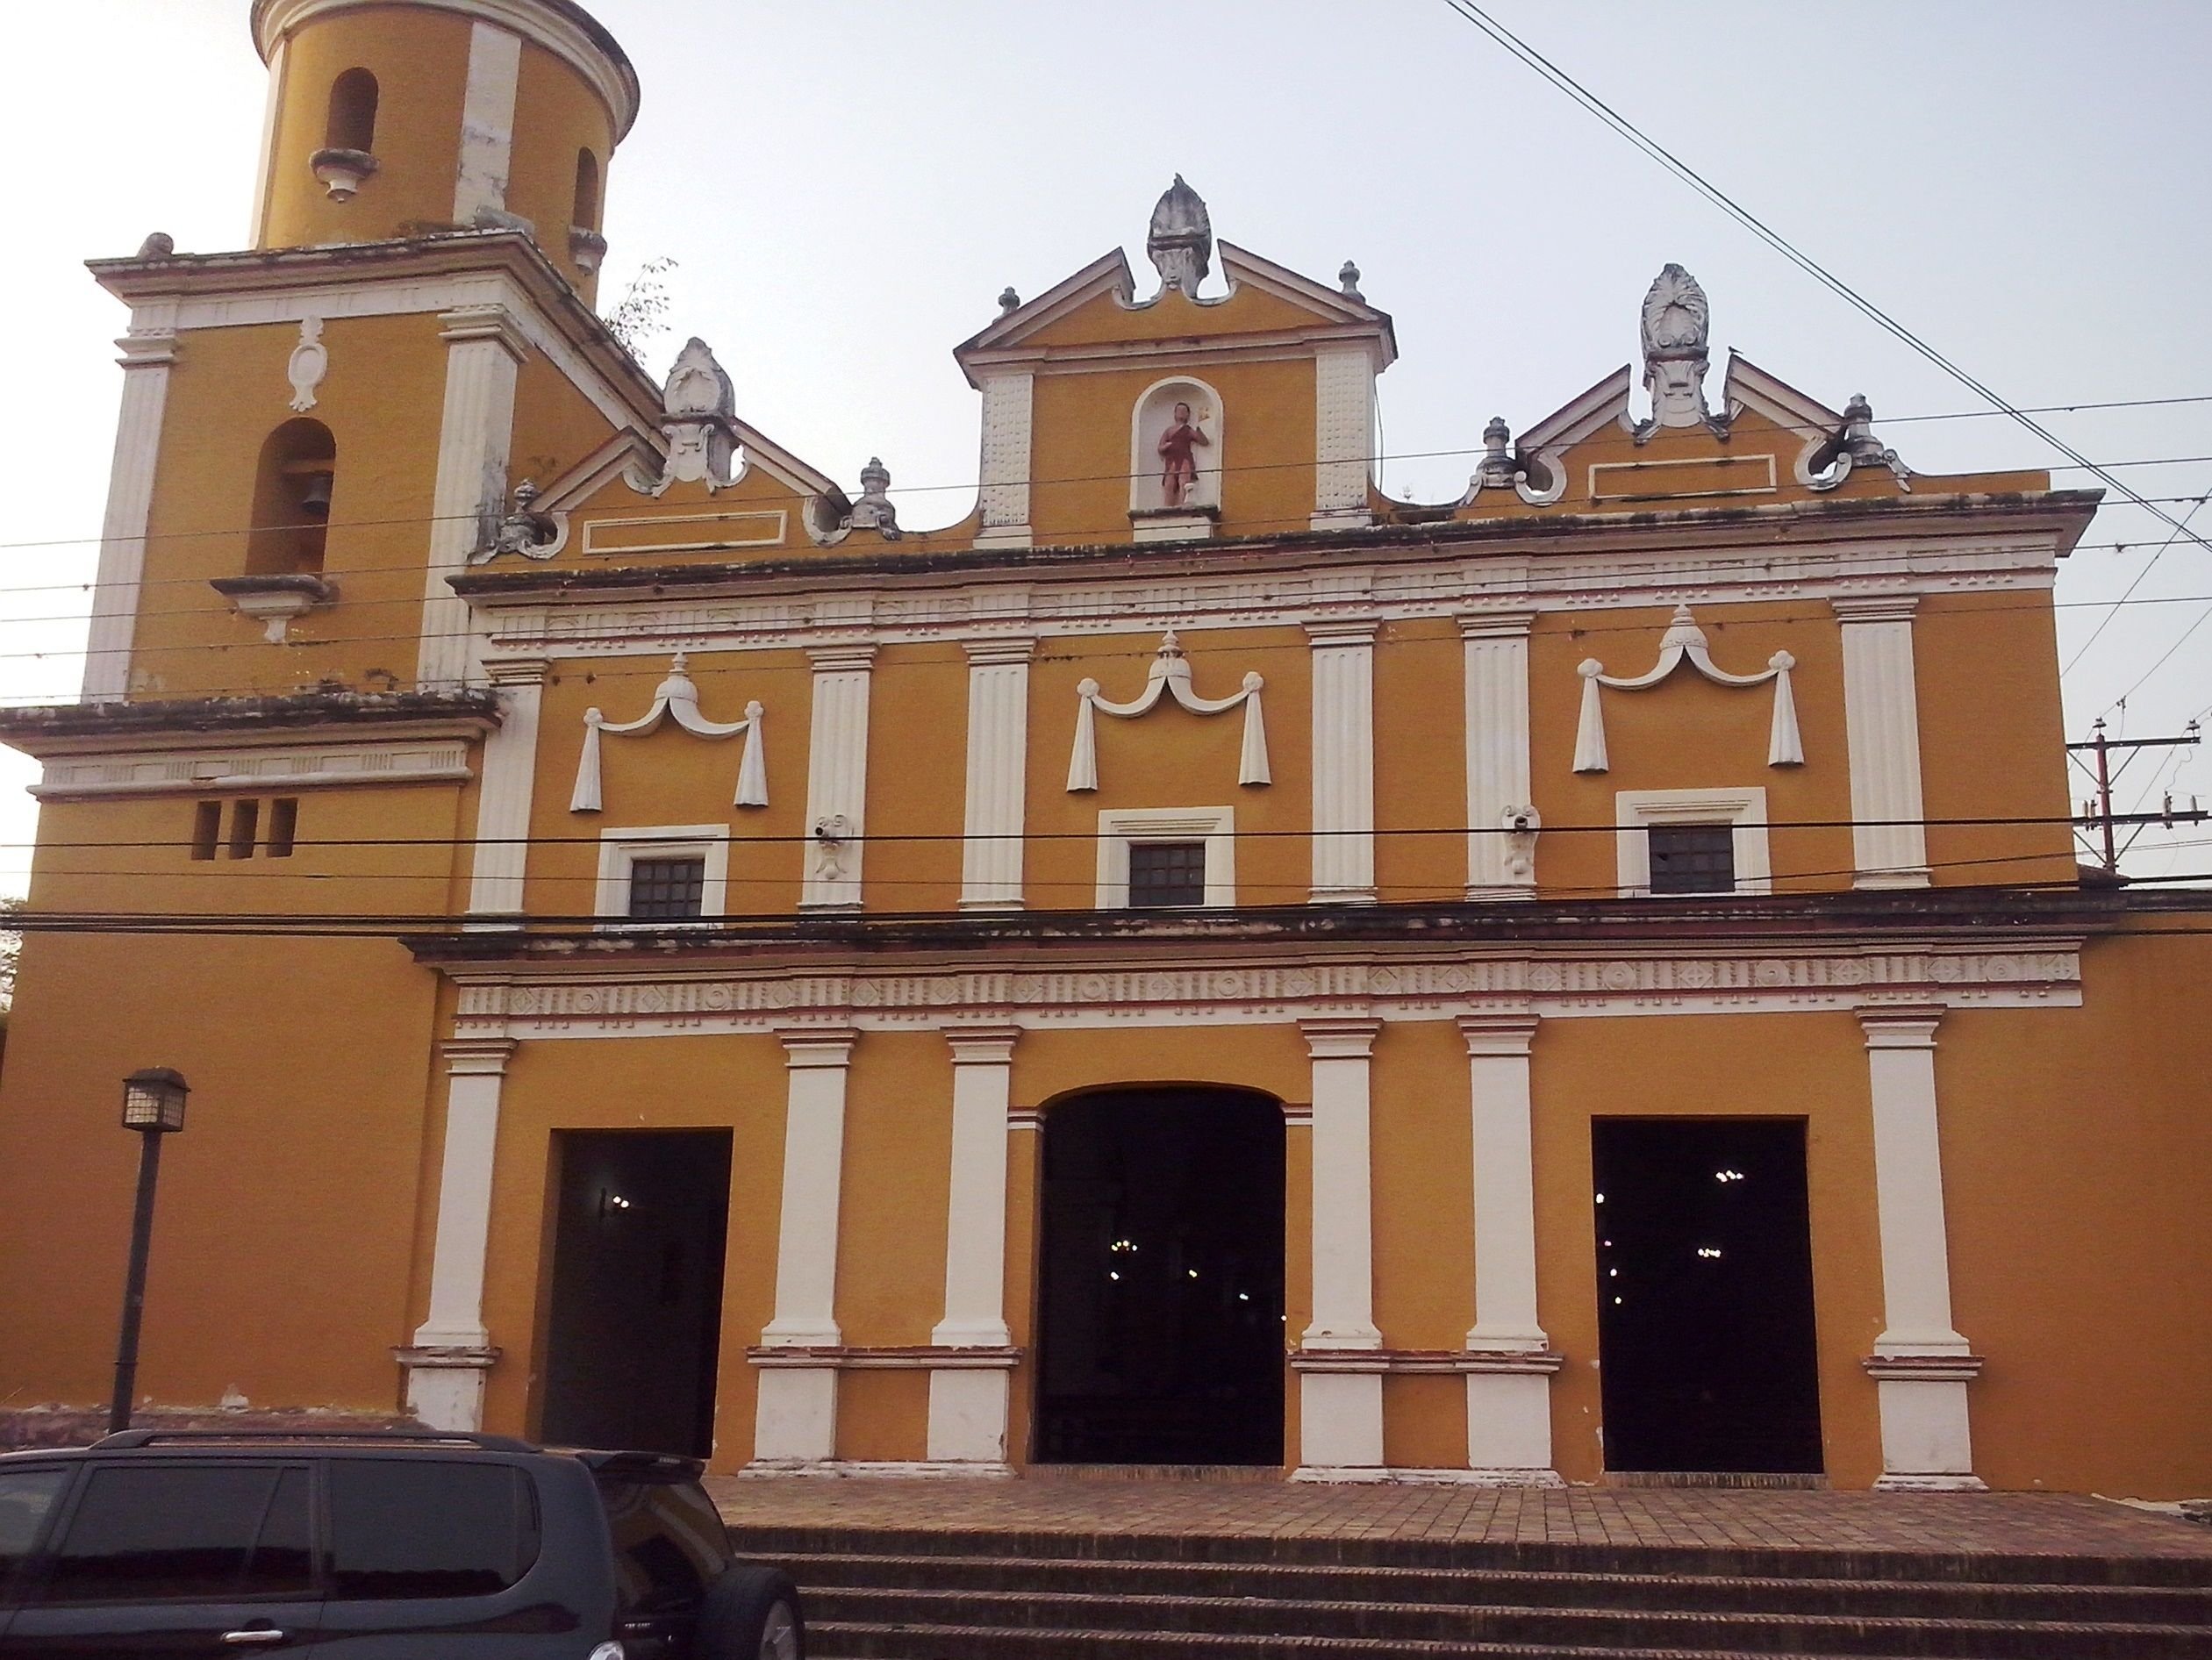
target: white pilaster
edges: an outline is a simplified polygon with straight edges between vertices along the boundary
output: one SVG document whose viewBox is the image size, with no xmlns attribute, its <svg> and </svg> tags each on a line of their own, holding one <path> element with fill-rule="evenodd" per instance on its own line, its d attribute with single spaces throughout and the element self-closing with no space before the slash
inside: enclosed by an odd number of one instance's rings
<svg viewBox="0 0 2212 1660">
<path fill-rule="evenodd" d="M 874 646 L 849 644 L 811 648 L 808 655 L 813 665 L 807 819 L 812 838 L 800 903 L 804 908 L 856 911 L 861 907 L 870 683 Z"/>
<path fill-rule="evenodd" d="M 1913 633 L 1916 597 L 1906 595 L 1833 599 L 1831 603 L 1842 624 L 1845 708 L 1858 888 L 1904 888 L 1929 886 Z"/>
<path fill-rule="evenodd" d="M 1478 1362 L 1466 1378 L 1470 1469 L 1486 1479 L 1534 1485 L 1561 1485 L 1552 1464 L 1550 1379 L 1561 1364 L 1538 1320 L 1530 1052 L 1538 1020 L 1522 1012 L 1464 1016 L 1457 1021 L 1469 1051 L 1471 1076 L 1476 1323 L 1467 1334 L 1465 1349 Z"/>
<path fill-rule="evenodd" d="M 1031 545 L 1031 476 L 1034 376 L 1028 371 L 993 374 L 982 385 L 981 526 L 976 538 L 977 547 L 1026 547 Z"/>
<path fill-rule="evenodd" d="M 1373 1321 L 1370 1082 L 1372 1048 L 1381 1023 L 1368 1019 L 1321 1019 L 1299 1023 L 1309 1047 L 1313 1110 L 1311 1229 L 1312 1319 L 1299 1342 L 1306 1351 L 1367 1351 L 1381 1348 L 1381 1334 Z M 1339 1472 L 1383 1464 L 1381 1371 L 1300 1370 L 1301 1470 Z"/>
<path fill-rule="evenodd" d="M 453 220 L 465 228 L 477 224 L 479 213 L 505 211 L 523 41 L 519 34 L 479 20 L 473 26 L 466 81 Z M 566 236 L 566 225 L 540 227 L 554 239 Z"/>
<path fill-rule="evenodd" d="M 773 1318 L 762 1334 L 762 1348 L 835 1349 L 843 1342 L 834 1310 L 847 1085 L 855 1033 L 841 1027 L 781 1033 L 788 1063 L 787 1108 Z M 834 1457 L 838 1377 L 833 1356 L 818 1365 L 778 1364 L 761 1370 L 758 1379 L 755 1461 L 768 1467 L 819 1464 Z"/>
<path fill-rule="evenodd" d="M 1464 729 L 1469 836 L 1467 897 L 1471 899 L 1530 899 L 1536 896 L 1533 833 L 1510 834 L 1514 816 L 1527 812 L 1532 824 L 1528 672 L 1528 641 L 1533 612 L 1501 612 L 1464 615 L 1459 619 L 1464 645 Z"/>
<path fill-rule="evenodd" d="M 263 244 L 268 199 L 275 165 L 275 149 L 278 117 L 281 112 L 290 36 L 280 37 L 271 52 L 267 63 L 268 80 L 261 142 L 247 246 L 259 247 Z"/>
<path fill-rule="evenodd" d="M 1375 444 L 1373 359 L 1365 345 L 1323 347 L 1316 353 L 1316 445 L 1315 505 L 1310 524 L 1317 529 L 1364 527 L 1372 523 L 1370 487 Z"/>
<path fill-rule="evenodd" d="M 1371 619 L 1315 621 L 1306 625 L 1312 662 L 1313 877 L 1310 898 L 1313 903 L 1371 903 L 1375 902 L 1374 808 L 1373 654 L 1377 626 Z"/>
<path fill-rule="evenodd" d="M 998 639 L 968 642 L 966 648 L 970 666 L 966 789 L 961 909 L 1016 910 L 1023 905 L 1023 834 L 1025 822 L 1029 665 L 1035 647 L 1033 639 Z"/>
<path fill-rule="evenodd" d="M 953 1120 L 944 1317 L 931 1334 L 934 1346 L 959 1349 L 1005 1349 L 1012 1342 L 1005 1314 L 1007 1170 L 1012 1054 L 1020 1033 L 1011 1027 L 961 1028 L 946 1032 L 954 1063 Z M 927 1457 L 934 1463 L 1003 1466 L 1007 1457 L 1009 1372 L 1002 1367 L 938 1367 L 931 1372 Z"/>
<path fill-rule="evenodd" d="M 470 918 L 519 921 L 525 912 L 524 898 L 543 683 L 548 664 L 542 660 L 512 660 L 490 666 L 487 673 L 502 702 L 502 723 L 483 741 L 469 909 Z"/>
<path fill-rule="evenodd" d="M 504 504 L 519 366 L 529 350 L 519 325 L 503 306 L 473 306 L 440 315 L 448 351 L 416 680 L 425 688 L 455 687 L 468 681 L 470 658 L 470 608 L 447 585 L 448 578 L 461 572 Z"/>
<path fill-rule="evenodd" d="M 485 1372 L 498 1357 L 483 1320 L 483 1302 L 502 1084 L 516 1045 L 509 1040 L 465 1040 L 445 1044 L 448 1091 L 427 1318 L 399 1357 L 408 1370 L 408 1408 L 430 1428 L 473 1431 L 482 1428 Z"/>
<path fill-rule="evenodd" d="M 118 341 L 125 378 L 93 601 L 81 700 L 89 703 L 119 701 L 127 696 L 132 643 L 145 567 L 146 546 L 170 371 L 176 356 L 176 336 L 166 331 L 130 333 Z"/>
<path fill-rule="evenodd" d="M 1972 1474 L 1967 1386 L 1982 1365 L 1952 1323 L 1935 1075 L 1936 1030 L 1944 1012 L 1938 1007 L 1864 1007 L 1858 1012 L 1868 1049 L 1886 1325 L 1865 1366 L 1878 1382 L 1885 1471 L 1877 1487 L 1914 1490 L 1980 1490 L 1984 1484 Z"/>
</svg>

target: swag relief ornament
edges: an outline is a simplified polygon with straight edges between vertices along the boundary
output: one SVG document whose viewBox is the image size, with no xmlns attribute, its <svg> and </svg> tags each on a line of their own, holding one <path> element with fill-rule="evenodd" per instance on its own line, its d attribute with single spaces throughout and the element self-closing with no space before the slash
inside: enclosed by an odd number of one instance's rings
<svg viewBox="0 0 2212 1660">
<path fill-rule="evenodd" d="M 1262 786 L 1271 783 L 1260 698 L 1264 678 L 1256 671 L 1244 675 L 1240 692 L 1217 700 L 1201 698 L 1195 692 L 1192 669 L 1174 631 L 1169 631 L 1148 670 L 1147 683 L 1141 696 L 1125 704 L 1105 699 L 1099 682 L 1086 677 L 1078 683 L 1079 711 L 1067 785 L 1070 793 L 1095 791 L 1099 788 L 1095 721 L 1099 713 L 1120 719 L 1135 719 L 1148 712 L 1166 696 L 1193 714 L 1212 715 L 1242 707 L 1244 720 L 1238 783 Z"/>
<path fill-rule="evenodd" d="M 1722 686 L 1748 688 L 1771 683 L 1774 686 L 1768 766 L 1776 768 L 1800 766 L 1805 762 L 1790 678 L 1797 660 L 1788 651 L 1775 652 L 1764 672 L 1741 676 L 1722 669 L 1712 661 L 1707 639 L 1686 605 L 1678 605 L 1662 640 L 1657 663 L 1648 673 L 1634 676 L 1609 676 L 1600 661 L 1587 658 L 1578 666 L 1583 686 L 1573 769 L 1578 774 L 1606 773 L 1610 767 L 1603 720 L 1600 687 L 1631 692 L 1655 688 L 1668 678 L 1686 660 L 1705 678 Z"/>
<path fill-rule="evenodd" d="M 734 800 L 737 806 L 765 807 L 768 802 L 762 733 L 763 706 L 758 700 L 748 703 L 743 720 L 726 725 L 708 721 L 700 711 L 698 689 L 686 672 L 686 656 L 679 651 L 674 658 L 669 673 L 656 690 L 653 704 L 645 715 L 626 723 L 609 724 L 599 707 L 587 708 L 584 718 L 586 731 L 569 809 L 572 813 L 597 812 L 602 809 L 601 746 L 604 736 L 646 735 L 656 728 L 664 717 L 672 718 L 682 729 L 703 739 L 721 740 L 742 734 L 744 740 Z"/>
</svg>

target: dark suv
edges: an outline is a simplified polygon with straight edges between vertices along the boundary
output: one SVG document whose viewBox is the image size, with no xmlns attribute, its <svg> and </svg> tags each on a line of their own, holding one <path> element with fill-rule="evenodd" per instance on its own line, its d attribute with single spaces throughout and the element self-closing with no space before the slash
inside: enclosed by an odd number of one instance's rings
<svg viewBox="0 0 2212 1660">
<path fill-rule="evenodd" d="M 262 1652 L 341 1660 L 801 1660 L 805 1642 L 798 1596 L 781 1572 L 735 1563 L 696 1460 L 651 1454 L 555 1451 L 498 1436 L 313 1435 L 130 1430 L 83 1449 L 0 1456 L 0 1656 L 13 1660 L 161 1656 L 174 1660 Z"/>
</svg>

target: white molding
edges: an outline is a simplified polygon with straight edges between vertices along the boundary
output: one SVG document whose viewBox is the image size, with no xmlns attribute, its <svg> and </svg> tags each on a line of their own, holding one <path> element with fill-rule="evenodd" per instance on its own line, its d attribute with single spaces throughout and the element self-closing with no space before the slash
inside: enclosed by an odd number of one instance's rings
<svg viewBox="0 0 2212 1660">
<path fill-rule="evenodd" d="M 1099 910 L 1122 910 L 1129 908 L 1130 848 L 1133 843 L 1203 841 L 1205 870 L 1204 906 L 1228 907 L 1236 905 L 1234 808 L 1224 806 L 1210 808 L 1102 809 L 1099 815 L 1095 905 Z"/>
<path fill-rule="evenodd" d="M 1033 1031 L 1286 1026 L 1358 1007 L 1385 1022 L 1442 1020 L 1504 1010 L 1555 1019 L 1853 1012 L 1869 1005 L 2031 1009 L 2080 1006 L 2080 939 L 2002 937 L 1956 946 L 1863 941 L 1838 933 L 1815 944 L 1515 948 L 1425 946 L 1319 954 L 1199 943 L 1071 967 L 1053 954 L 1001 944 L 989 970 L 949 960 L 902 972 L 877 972 L 852 959 L 749 969 L 643 964 L 622 970 L 588 961 L 444 968 L 460 985 L 455 1035 L 555 1041 L 775 1031 L 800 1020 L 825 1020 L 865 1030 L 931 1031 L 966 1016 Z"/>
<path fill-rule="evenodd" d="M 600 835 L 594 907 L 599 930 L 610 932 L 645 927 L 703 927 L 727 914 L 727 873 L 730 833 L 726 824 L 636 826 L 603 829 Z M 640 859 L 700 858 L 705 865 L 700 917 L 688 923 L 661 920 L 630 921 L 628 916 L 632 869 Z"/>
<path fill-rule="evenodd" d="M 490 1336 L 483 1320 L 502 1084 L 516 1045 L 504 1040 L 460 1039 L 443 1047 L 448 1082 L 427 1316 L 412 1340 L 417 1349 L 481 1352 L 490 1349 Z M 474 1431 L 482 1427 L 483 1367 L 409 1368 L 409 1406 L 418 1415 L 435 1412 L 445 1422 L 425 1419 L 434 1429 Z"/>
<path fill-rule="evenodd" d="M 932 1331 L 931 1344 L 948 1348 L 1004 1349 L 1011 1343 L 1005 1307 L 1012 1056 L 1020 1033 L 1009 1027 L 989 1024 L 946 1030 L 953 1063 L 952 1131 L 943 1317 Z M 1005 1369 L 946 1366 L 931 1370 L 927 1452 L 928 1461 L 988 1467 L 1005 1463 L 1007 1455 L 1011 1381 Z"/>
<path fill-rule="evenodd" d="M 737 1472 L 741 1478 L 901 1479 L 1013 1479 L 1017 1473 L 1011 1465 L 1003 1463 L 985 1465 L 958 1462 L 832 1460 L 800 1465 L 749 1464 Z"/>
<path fill-rule="evenodd" d="M 963 910 L 1019 910 L 1023 905 L 1023 833 L 1026 821 L 1026 760 L 1028 733 L 1029 667 L 1035 643 L 1033 638 L 997 637 L 964 642 L 969 668 L 962 891 L 959 904 Z"/>
<path fill-rule="evenodd" d="M 518 33 L 561 58 L 585 79 L 612 115 L 617 143 L 626 137 L 638 113 L 640 89 L 634 70 L 618 48 L 611 54 L 612 36 L 599 38 L 581 20 L 581 7 L 538 4 L 533 0 L 415 0 Z M 253 15 L 254 40 L 266 63 L 292 32 L 314 19 L 334 13 L 388 4 L 388 0 L 259 0 Z"/>
<path fill-rule="evenodd" d="M 867 645 L 823 644 L 808 648 L 812 668 L 806 824 L 814 841 L 806 850 L 806 865 L 799 904 L 803 910 L 858 910 L 862 905 L 870 690 L 875 648 Z"/>
<path fill-rule="evenodd" d="M 779 1201 L 773 1316 L 761 1334 L 763 1348 L 835 1348 L 843 1342 L 834 1312 L 846 1103 L 851 1053 L 858 1034 L 848 1028 L 805 1028 L 782 1033 L 788 1074 L 784 1162 Z M 795 1369 L 762 1374 L 756 1406 L 755 1458 L 763 1461 L 821 1461 L 834 1456 L 838 1385 L 834 1369 Z"/>
<path fill-rule="evenodd" d="M 82 700 L 88 703 L 122 701 L 129 691 L 132 653 L 146 558 L 146 546 L 170 372 L 176 357 L 176 337 L 172 329 L 142 331 L 135 318 L 132 333 L 118 341 L 125 375 L 87 645 Z"/>
<path fill-rule="evenodd" d="M 471 865 L 469 912 L 473 917 L 492 916 L 519 919 L 524 911 L 542 692 L 547 666 L 543 662 L 505 661 L 487 670 L 503 705 L 503 721 L 484 741 Z"/>
<path fill-rule="evenodd" d="M 265 55 L 268 80 L 262 129 L 247 244 L 256 247 L 263 246 L 267 217 L 275 164 L 275 146 L 284 89 L 284 74 L 289 43 L 280 39 Z"/>
<path fill-rule="evenodd" d="M 465 226 L 480 223 L 479 216 L 505 211 L 524 37 L 480 17 L 473 24 L 467 69 L 453 216 L 454 222 Z"/>
<path fill-rule="evenodd" d="M 1360 528 L 1371 524 L 1371 460 L 1377 452 L 1374 433 L 1375 359 L 1371 347 L 1362 341 L 1320 347 L 1315 351 L 1316 454 L 1313 529 Z"/>
<path fill-rule="evenodd" d="M 1368 615 L 1324 617 L 1306 623 L 1311 657 L 1312 875 L 1309 901 L 1315 904 L 1375 903 L 1375 857 L 1373 659 L 1378 624 Z"/>
<path fill-rule="evenodd" d="M 134 749 L 50 759 L 30 794 L 41 800 L 184 794 L 246 790 L 291 791 L 362 785 L 389 786 L 465 783 L 473 776 L 469 764 L 469 741 L 464 738 L 404 741 L 385 737 L 353 742 L 334 741 L 281 747 L 240 746 L 217 750 Z"/>
<path fill-rule="evenodd" d="M 1834 598 L 1830 602 L 1842 625 L 1846 727 L 1858 887 L 1867 888 L 1925 887 L 1931 884 L 1926 846 L 1913 622 L 1918 599 L 1909 593 Z"/>
<path fill-rule="evenodd" d="M 1526 611 L 1470 612 L 1458 619 L 1463 640 L 1468 870 L 1466 894 L 1470 899 L 1533 899 L 1536 896 L 1536 812 L 1532 803 L 1528 642 L 1535 613 Z M 1514 833 L 1520 824 L 1533 827 Z"/>
<path fill-rule="evenodd" d="M 1764 786 L 1715 787 L 1621 791 L 1615 793 L 1617 878 L 1621 897 L 1651 897 L 1648 829 L 1654 825 L 1728 824 L 1733 826 L 1734 893 L 1744 896 L 1772 892 L 1767 795 Z M 1709 895 L 1656 896 L 1695 898 Z"/>
<path fill-rule="evenodd" d="M 977 546 L 1028 546 L 1030 536 L 1034 375 L 1029 371 L 990 373 L 981 383 L 981 419 L 980 519 Z"/>
<path fill-rule="evenodd" d="M 1371 1350 L 1383 1347 L 1373 1313 L 1371 1089 L 1371 1053 L 1382 1023 L 1374 1018 L 1337 1015 L 1300 1021 L 1309 1054 L 1312 1099 L 1311 1321 L 1299 1338 L 1304 1350 Z M 1378 1463 L 1381 1459 L 1328 1455 L 1315 1448 L 1316 1432 L 1328 1438 L 1353 1433 L 1347 1415 L 1365 1411 L 1364 1402 L 1342 1391 L 1322 1391 L 1323 1409 L 1338 1419 L 1333 1430 L 1310 1422 L 1301 1463 Z M 1379 1442 L 1379 1388 L 1373 1399 L 1375 1439 Z"/>
<path fill-rule="evenodd" d="M 424 687 L 452 687 L 469 681 L 473 625 L 470 607 L 448 586 L 448 578 L 467 570 L 471 555 L 483 540 L 486 526 L 504 510 L 519 367 L 527 350 L 519 320 L 503 306 L 469 307 L 441 314 L 442 337 L 447 343 L 443 404 L 427 550 L 416 679 Z"/>
</svg>

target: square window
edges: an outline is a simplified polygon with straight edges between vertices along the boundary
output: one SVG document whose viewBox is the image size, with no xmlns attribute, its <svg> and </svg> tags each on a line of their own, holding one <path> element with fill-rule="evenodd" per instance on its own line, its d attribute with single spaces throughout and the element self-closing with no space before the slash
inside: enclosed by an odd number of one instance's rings
<svg viewBox="0 0 2212 1660">
<path fill-rule="evenodd" d="M 1158 906 L 1196 906 L 1204 904 L 1206 889 L 1206 851 L 1204 841 L 1133 841 L 1129 847 L 1128 904 L 1133 907 Z"/>
<path fill-rule="evenodd" d="M 222 803 L 217 800 L 197 802 L 195 808 L 190 856 L 194 861 L 211 861 L 216 858 L 221 834 Z"/>
<path fill-rule="evenodd" d="M 290 858 L 296 848 L 299 805 L 298 798 L 276 798 L 271 803 L 265 845 L 268 855 L 272 858 Z"/>
<path fill-rule="evenodd" d="M 627 916 L 639 919 L 692 919 L 701 916 L 705 881 L 705 860 L 702 857 L 634 858 L 630 869 Z"/>
<path fill-rule="evenodd" d="M 1650 892 L 1658 894 L 1729 893 L 1735 891 L 1734 828 L 1730 824 L 1693 824 L 1650 825 L 1647 830 Z"/>
<path fill-rule="evenodd" d="M 242 799 L 233 802 L 227 851 L 228 857 L 234 860 L 251 859 L 254 855 L 259 834 L 260 804 L 256 800 Z"/>
</svg>

